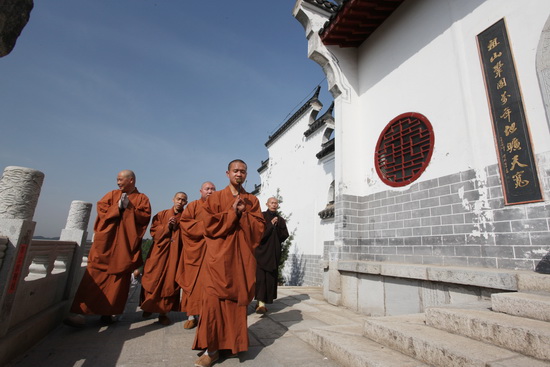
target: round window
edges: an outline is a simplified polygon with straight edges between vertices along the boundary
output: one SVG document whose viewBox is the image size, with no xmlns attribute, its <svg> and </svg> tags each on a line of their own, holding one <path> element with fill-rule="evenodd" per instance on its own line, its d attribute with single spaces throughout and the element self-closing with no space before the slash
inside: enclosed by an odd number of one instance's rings
<svg viewBox="0 0 550 367">
<path fill-rule="evenodd" d="M 382 181 L 388 185 L 395 187 L 405 186 L 413 182 L 418 179 L 429 163 L 433 151 L 434 143 L 434 136 L 432 126 L 426 117 L 418 113 L 409 112 L 400 115 L 393 119 L 384 129 L 378 140 L 375 153 L 375 166 L 378 174 Z"/>
</svg>

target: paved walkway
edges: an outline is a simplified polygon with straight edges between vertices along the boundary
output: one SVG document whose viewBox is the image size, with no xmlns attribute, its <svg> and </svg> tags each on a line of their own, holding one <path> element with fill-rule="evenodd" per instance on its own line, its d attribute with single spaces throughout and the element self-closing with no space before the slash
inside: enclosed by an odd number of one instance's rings
<svg viewBox="0 0 550 367">
<path fill-rule="evenodd" d="M 195 329 L 187 330 L 183 328 L 183 322 L 186 318 L 185 313 L 171 313 L 170 318 L 175 322 L 169 326 L 162 326 L 157 323 L 157 318 L 143 319 L 137 304 L 138 292 L 137 287 L 131 289 L 131 294 L 125 312 L 115 324 L 107 326 L 100 326 L 96 317 L 88 317 L 86 328 L 77 329 L 62 325 L 26 353 L 11 362 L 8 367 L 38 367 L 42 366 L 71 367 L 152 366 L 193 366 L 199 352 L 191 350 Z M 344 324 L 361 324 L 361 317 L 353 312 L 330 305 L 323 300 L 321 287 L 279 287 L 279 296 L 266 315 L 257 315 L 250 305 L 248 318 L 250 341 L 249 351 L 239 354 L 239 358 L 221 359 L 213 366 L 234 367 L 238 366 L 273 367 L 293 366 L 308 367 L 338 367 L 337 363 L 326 358 L 306 342 L 304 338 L 310 328 L 324 326 Z"/>
</svg>

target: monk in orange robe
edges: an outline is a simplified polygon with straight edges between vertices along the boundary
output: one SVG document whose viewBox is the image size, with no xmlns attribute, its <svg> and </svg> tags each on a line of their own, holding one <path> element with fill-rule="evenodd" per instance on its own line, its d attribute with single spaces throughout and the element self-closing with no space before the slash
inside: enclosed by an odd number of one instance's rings
<svg viewBox="0 0 550 367">
<path fill-rule="evenodd" d="M 182 215 L 180 225 L 182 229 L 182 235 L 185 243 L 180 261 L 177 280 L 182 289 L 181 311 L 187 313 L 188 319 L 184 324 L 184 329 L 191 329 L 197 326 L 199 317 L 202 297 L 203 284 L 202 277 L 202 266 L 206 250 L 206 246 L 204 236 L 204 227 L 202 223 L 205 213 L 203 209 L 203 205 L 206 200 L 216 189 L 215 185 L 211 182 L 207 181 L 202 184 L 200 190 L 201 198 L 192 202 L 187 206 Z"/>
<path fill-rule="evenodd" d="M 179 192 L 172 199 L 174 204 L 172 208 L 157 213 L 153 218 L 150 231 L 153 240 L 153 244 L 146 260 L 141 281 L 142 287 L 140 307 L 143 311 L 143 317 L 148 317 L 155 312 L 159 312 L 159 323 L 163 325 L 170 325 L 171 321 L 166 314 L 172 310 L 179 310 L 180 298 L 180 288 L 176 282 L 175 278 L 182 247 L 182 242 L 180 234 L 179 222 L 184 208 L 187 203 L 187 193 Z"/>
<path fill-rule="evenodd" d="M 115 190 L 108 193 L 97 203 L 97 216 L 94 226 L 94 239 L 88 257 L 88 264 L 76 294 L 70 311 L 79 314 L 90 314 L 101 315 L 101 322 L 110 323 L 114 321 L 113 316 L 123 313 L 128 296 L 132 272 L 142 265 L 141 246 L 142 240 L 151 217 L 151 207 L 148 197 L 144 194 L 139 192 L 135 186 L 136 177 L 133 171 L 123 170 L 117 175 L 117 184 L 120 190 Z M 72 318 L 67 318 L 64 322 L 72 326 L 77 326 Z"/>
<path fill-rule="evenodd" d="M 219 359 L 219 350 L 228 350 L 233 354 L 248 350 L 249 341 L 247 326 L 247 307 L 254 296 L 256 264 L 254 249 L 259 245 L 264 229 L 264 220 L 257 197 L 242 190 L 242 185 L 247 175 L 247 164 L 240 159 L 230 162 L 226 173 L 229 179 L 229 186 L 210 195 L 204 204 L 205 215 L 204 222 L 206 246 L 206 252 L 203 266 L 205 271 L 201 315 L 192 349 L 206 349 L 205 353 L 195 362 L 195 366 L 208 367 Z"/>
</svg>

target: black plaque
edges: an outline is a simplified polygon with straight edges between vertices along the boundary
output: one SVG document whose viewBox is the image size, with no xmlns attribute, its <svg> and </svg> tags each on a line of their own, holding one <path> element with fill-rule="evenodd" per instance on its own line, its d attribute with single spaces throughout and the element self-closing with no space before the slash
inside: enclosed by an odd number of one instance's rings
<svg viewBox="0 0 550 367">
<path fill-rule="evenodd" d="M 503 18 L 477 36 L 478 44 L 490 108 L 502 182 L 505 204 L 509 205 L 542 201 L 542 194 L 531 144 L 531 141 L 511 48 L 507 34 L 505 23 Z"/>
</svg>

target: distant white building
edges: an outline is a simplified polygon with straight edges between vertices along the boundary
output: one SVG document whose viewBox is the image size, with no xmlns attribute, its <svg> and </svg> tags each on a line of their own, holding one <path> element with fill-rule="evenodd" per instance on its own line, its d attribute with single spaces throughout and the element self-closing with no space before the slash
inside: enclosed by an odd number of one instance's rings
<svg viewBox="0 0 550 367">
<path fill-rule="evenodd" d="M 261 172 L 262 196 L 273 195 L 280 186 L 284 211 L 291 211 L 300 234 L 299 253 L 323 256 L 325 297 L 331 302 L 344 305 L 371 315 L 381 315 L 422 312 L 425 306 L 478 299 L 494 289 L 518 290 L 502 281 L 501 275 L 476 277 L 474 270 L 534 271 L 550 248 L 550 135 L 548 119 L 550 103 L 550 2 L 546 0 L 351 0 L 347 1 L 297 0 L 292 13 L 305 29 L 309 57 L 323 68 L 334 102 L 334 152 L 329 161 L 310 159 L 319 151 L 324 132 L 309 137 L 301 135 L 316 118 L 304 112 L 268 141 L 269 159 Z M 329 235 L 317 213 L 325 206 L 331 181 L 334 180 L 335 208 L 333 237 Z M 315 112 L 314 103 L 306 111 Z"/>
<path fill-rule="evenodd" d="M 257 188 L 256 193 L 264 209 L 268 198 L 273 196 L 281 198 L 280 210 L 288 219 L 288 230 L 294 236 L 284 271 L 287 283 L 291 285 L 322 285 L 322 268 L 320 264 L 324 249 L 334 240 L 334 211 L 333 207 L 334 197 L 334 125 L 331 106 L 319 117 L 322 105 L 318 98 L 320 87 L 318 87 L 316 93 L 265 142 L 270 157 L 263 162 L 258 170 L 262 184 Z"/>
</svg>

